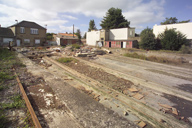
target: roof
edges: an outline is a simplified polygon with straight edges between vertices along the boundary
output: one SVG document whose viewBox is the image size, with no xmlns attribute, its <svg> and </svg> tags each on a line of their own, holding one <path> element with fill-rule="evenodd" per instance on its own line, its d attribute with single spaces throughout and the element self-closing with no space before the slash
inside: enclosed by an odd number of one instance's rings
<svg viewBox="0 0 192 128">
<path fill-rule="evenodd" d="M 0 27 L 0 37 L 14 37 L 14 34 L 11 29 L 7 28 Z"/>
<path fill-rule="evenodd" d="M 22 21 L 20 22 L 17 24 L 17 23 L 9 27 L 12 27 L 17 26 L 22 27 L 34 28 L 41 29 L 47 29 L 34 22 L 28 21 Z"/>
<path fill-rule="evenodd" d="M 74 34 L 60 33 L 59 34 L 58 32 L 57 37 L 65 39 L 78 39 L 78 36 Z"/>
<path fill-rule="evenodd" d="M 64 33 L 58 33 L 58 35 L 67 36 L 73 36 L 74 35 L 74 37 L 78 35 L 72 34 Z"/>
</svg>

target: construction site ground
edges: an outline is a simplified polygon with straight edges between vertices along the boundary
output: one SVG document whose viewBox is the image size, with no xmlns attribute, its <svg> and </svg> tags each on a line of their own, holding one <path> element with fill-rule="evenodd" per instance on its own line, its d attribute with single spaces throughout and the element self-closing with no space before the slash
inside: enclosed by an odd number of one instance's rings
<svg viewBox="0 0 192 128">
<path fill-rule="evenodd" d="M 27 80 L 31 82 L 27 85 L 23 85 L 34 108 L 40 122 L 43 127 L 67 127 L 122 127 L 144 127 L 148 128 L 153 127 L 178 127 L 187 128 L 192 126 L 192 72 L 191 65 L 188 67 L 182 67 L 156 63 L 142 60 L 125 57 L 117 54 L 111 54 L 99 55 L 92 57 L 76 57 L 71 53 L 65 51 L 60 48 L 60 50 L 47 49 L 23 48 L 17 48 L 19 58 L 27 67 L 19 74 L 21 81 Z M 73 61 L 66 63 L 60 63 L 56 60 L 60 58 L 67 58 L 74 58 Z"/>
</svg>

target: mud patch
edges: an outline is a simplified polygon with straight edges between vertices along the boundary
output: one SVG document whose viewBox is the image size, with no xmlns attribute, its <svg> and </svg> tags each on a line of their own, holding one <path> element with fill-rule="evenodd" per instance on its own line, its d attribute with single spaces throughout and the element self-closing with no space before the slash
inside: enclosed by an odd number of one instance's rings
<svg viewBox="0 0 192 128">
<path fill-rule="evenodd" d="M 178 85 L 178 87 L 177 88 L 184 91 L 192 93 L 192 84 L 181 84 L 183 85 Z"/>
<path fill-rule="evenodd" d="M 171 106 L 174 107 L 178 110 L 179 115 L 178 116 L 174 115 L 176 118 L 181 119 L 179 118 L 184 117 L 184 121 L 189 122 L 187 118 L 190 117 L 192 117 L 192 102 L 186 100 L 181 98 L 179 98 L 175 96 L 169 95 L 164 93 L 163 96 L 164 97 L 173 103 L 177 105 Z"/>
<path fill-rule="evenodd" d="M 75 70 L 80 73 L 85 75 L 93 79 L 98 81 L 103 84 L 107 85 L 108 87 L 112 87 L 112 88 L 121 92 L 124 90 L 125 90 L 131 87 L 134 84 L 130 81 L 126 80 L 122 78 L 119 78 L 114 75 L 110 74 L 99 68 L 92 67 L 81 62 L 76 63 L 72 62 L 68 63 L 65 63 L 65 65 Z"/>
</svg>

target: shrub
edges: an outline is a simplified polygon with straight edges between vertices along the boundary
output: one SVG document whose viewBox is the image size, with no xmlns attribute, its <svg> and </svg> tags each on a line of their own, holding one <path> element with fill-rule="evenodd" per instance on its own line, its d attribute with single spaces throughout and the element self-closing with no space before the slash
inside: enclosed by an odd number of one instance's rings
<svg viewBox="0 0 192 128">
<path fill-rule="evenodd" d="M 156 50 L 160 49 L 160 42 L 159 41 L 155 39 L 155 35 L 153 34 L 153 30 L 149 28 L 147 28 L 143 30 L 140 35 L 141 39 L 140 44 L 139 42 L 139 47 L 143 49 L 154 50 Z"/>
<path fill-rule="evenodd" d="M 181 53 L 184 54 L 191 54 L 192 53 L 192 49 L 188 46 L 184 45 L 183 44 L 180 50 Z"/>
<path fill-rule="evenodd" d="M 158 35 L 158 36 L 161 41 L 162 49 L 167 50 L 178 50 L 180 49 L 182 45 L 188 45 L 188 40 L 187 40 L 185 35 L 178 31 L 175 31 L 175 29 L 164 29 L 166 30 L 162 33 Z"/>
</svg>

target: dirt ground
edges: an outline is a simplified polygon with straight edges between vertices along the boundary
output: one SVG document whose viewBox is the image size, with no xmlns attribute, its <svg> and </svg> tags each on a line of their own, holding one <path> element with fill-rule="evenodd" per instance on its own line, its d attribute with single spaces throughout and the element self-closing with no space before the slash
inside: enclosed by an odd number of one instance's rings
<svg viewBox="0 0 192 128">
<path fill-rule="evenodd" d="M 52 75 L 52 71 L 57 73 L 60 70 L 55 70 L 55 68 L 49 67 L 51 71 L 48 70 L 27 58 L 21 57 L 23 61 L 27 66 L 28 72 L 32 73 L 33 75 L 38 77 L 42 76 L 47 84 L 48 88 L 43 85 L 34 85 L 25 89 L 29 91 L 29 97 L 31 97 L 32 103 L 35 107 L 36 105 L 38 110 L 37 115 L 39 116 L 40 122 L 43 126 L 48 127 L 70 127 L 68 126 L 75 127 L 136 127 L 136 125 L 124 118 L 118 115 L 118 114 L 99 103 L 98 102 L 67 83 L 67 82 L 61 80 L 58 75 L 53 74 Z M 44 97 L 45 95 L 42 90 L 44 90 L 46 94 L 52 94 L 53 97 L 48 103 L 44 100 L 49 99 Z M 60 108 L 60 112 L 66 114 L 65 118 L 60 113 L 58 116 L 57 108 Z M 53 102 L 57 98 L 59 102 L 64 104 L 58 105 L 61 107 L 57 107 L 57 102 Z M 42 79 L 40 83 L 43 84 L 43 80 Z M 64 121 L 64 119 L 68 121 Z"/>
<path fill-rule="evenodd" d="M 67 127 L 71 125 L 71 127 L 138 127 L 138 123 L 143 120 L 147 124 L 146 128 L 157 126 L 158 127 L 172 127 L 178 126 L 189 127 L 192 125 L 190 121 L 192 110 L 192 97 L 191 93 L 192 77 L 191 69 L 163 64 L 154 63 L 136 59 L 129 58 L 117 55 L 109 55 L 97 56 L 91 59 L 85 58 L 76 58 L 78 61 L 63 64 L 65 69 L 62 68 L 50 62 L 34 51 L 28 51 L 25 53 L 33 55 L 31 57 L 27 58 L 20 54 L 20 57 L 27 66 L 27 70 L 20 76 L 23 83 L 26 79 L 29 83 L 24 86 L 32 103 L 35 108 L 41 124 L 45 127 L 60 127 L 64 126 Z M 59 52 L 50 58 L 55 59 L 62 57 L 66 57 L 66 53 Z M 45 50 L 46 51 L 40 51 L 42 55 L 51 53 Z M 169 109 L 162 107 L 162 104 L 169 107 Z M 34 58 L 34 54 L 38 54 L 39 57 Z M 176 109 L 177 113 L 172 112 Z M 68 121 L 65 121 L 61 118 L 64 118 Z M 156 125 L 155 122 L 159 122 Z"/>
</svg>

